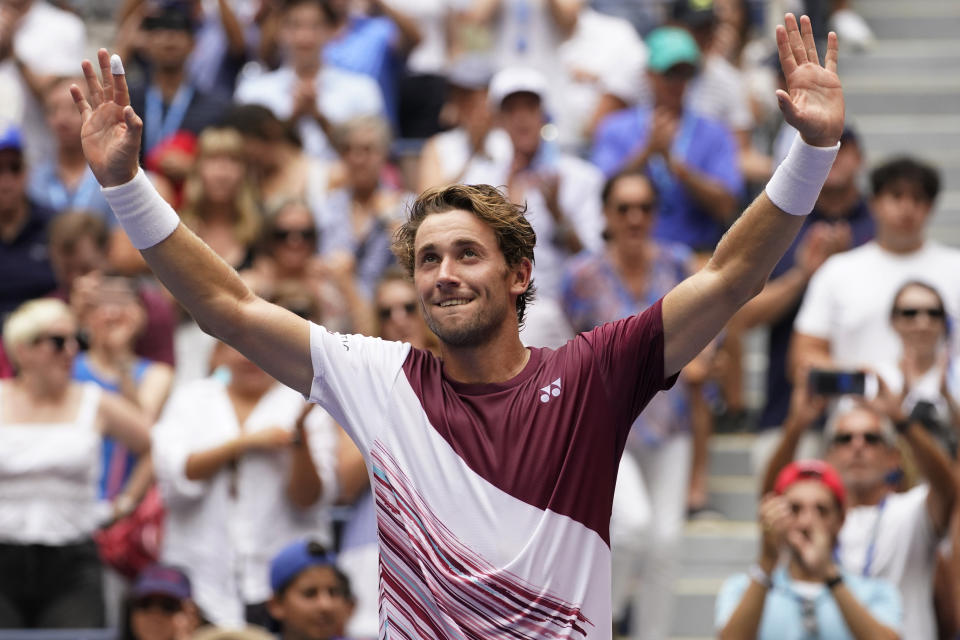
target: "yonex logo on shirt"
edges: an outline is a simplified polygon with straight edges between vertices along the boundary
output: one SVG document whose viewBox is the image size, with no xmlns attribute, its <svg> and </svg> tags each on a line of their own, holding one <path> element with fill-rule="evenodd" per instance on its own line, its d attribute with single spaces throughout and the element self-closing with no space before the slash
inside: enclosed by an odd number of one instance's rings
<svg viewBox="0 0 960 640">
<path fill-rule="evenodd" d="M 559 377 L 548 385 L 540 389 L 541 393 L 540 400 L 543 403 L 547 403 L 551 398 L 551 396 L 556 397 L 560 395 L 561 389 L 561 380 Z"/>
</svg>

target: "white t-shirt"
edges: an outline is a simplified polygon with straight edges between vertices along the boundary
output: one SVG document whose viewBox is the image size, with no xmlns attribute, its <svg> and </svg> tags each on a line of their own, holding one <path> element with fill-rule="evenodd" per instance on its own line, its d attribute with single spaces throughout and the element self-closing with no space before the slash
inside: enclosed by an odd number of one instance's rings
<svg viewBox="0 0 960 640">
<path fill-rule="evenodd" d="M 646 47 L 632 25 L 623 18 L 606 15 L 586 7 L 580 11 L 573 35 L 560 45 L 558 52 L 559 65 L 563 73 L 550 73 L 551 85 L 550 114 L 558 128 L 561 146 L 575 148 L 586 143 L 584 131 L 597 106 L 600 97 L 605 93 L 612 93 L 629 104 L 636 101 L 638 80 L 643 74 L 647 56 Z"/>
<path fill-rule="evenodd" d="M 938 539 L 926 507 L 929 486 L 922 485 L 904 493 L 888 495 L 882 506 L 862 506 L 848 510 L 839 536 L 838 551 L 843 570 L 859 575 L 865 575 L 865 565 L 869 564 L 867 576 L 887 579 L 899 588 L 903 602 L 903 639 L 933 639 L 937 637 L 933 598 L 933 579 Z"/>
<path fill-rule="evenodd" d="M 316 78 L 317 109 L 335 126 L 358 116 L 384 114 L 384 103 L 380 88 L 371 77 L 333 67 L 323 66 Z M 284 66 L 274 71 L 257 75 L 245 72 L 238 83 L 234 98 L 236 102 L 259 104 L 268 108 L 281 120 L 289 119 L 293 110 L 293 91 L 296 84 L 296 74 L 292 68 Z M 312 156 L 332 158 L 337 155 L 317 121 L 305 116 L 299 119 L 297 125 L 304 151 Z"/>
<path fill-rule="evenodd" d="M 85 25 L 77 15 L 58 8 L 43 0 L 35 0 L 21 19 L 14 37 L 14 53 L 37 76 L 76 76 L 80 74 L 80 62 L 87 54 Z M 29 166 L 37 166 L 54 156 L 56 148 L 55 142 L 46 125 L 42 106 L 20 76 L 19 72 L 15 72 L 19 86 L 10 86 L 14 91 L 12 95 L 3 93 L 3 102 L 11 101 L 22 105 L 20 114 L 14 118 L 23 128 L 25 157 Z M 10 65 L 8 71 L 16 71 Z"/>
<path fill-rule="evenodd" d="M 941 392 L 941 373 L 938 367 L 934 366 L 920 376 L 913 384 L 903 402 L 903 409 L 909 413 L 918 401 L 927 401 L 934 405 L 941 424 L 948 425 L 952 419 L 947 402 Z M 898 394 L 903 390 L 903 376 L 902 371 L 898 363 L 888 363 L 877 368 L 877 372 L 888 386 L 893 393 Z M 953 397 L 960 400 L 960 370 L 955 360 L 951 359 L 947 371 L 947 388 Z"/>
<path fill-rule="evenodd" d="M 445 72 L 447 64 L 447 18 L 455 3 L 453 0 L 386 0 L 386 4 L 415 21 L 421 36 L 420 42 L 408 55 L 406 61 L 407 70 L 413 74 L 426 74 L 441 75 Z"/>
<path fill-rule="evenodd" d="M 881 366 L 887 363 L 899 361 L 901 346 L 899 338 L 891 326 L 890 315 L 894 296 L 901 286 L 912 279 L 926 282 L 938 290 L 954 323 L 960 318 L 960 251 L 928 240 L 920 250 L 904 255 L 888 252 L 873 242 L 829 258 L 811 279 L 794 325 L 796 332 L 828 340 L 832 357 L 839 367 Z"/>
<path fill-rule="evenodd" d="M 311 399 L 323 405 L 351 436 L 366 459 L 374 496 L 380 553 L 380 635 L 381 639 L 460 640 L 467 638 L 552 638 L 558 640 L 609 640 L 611 636 L 610 523 L 617 464 L 632 422 L 656 391 L 672 384 L 663 378 L 663 333 L 661 307 L 659 303 L 643 313 L 584 333 L 557 350 L 533 348 L 522 372 L 503 383 L 466 384 L 445 377 L 441 360 L 409 345 L 356 335 L 331 334 L 318 325 L 311 325 L 311 350 L 314 372 Z"/>
<path fill-rule="evenodd" d="M 226 626 L 243 626 L 245 604 L 265 602 L 271 595 L 268 577 L 270 560 L 279 550 L 294 539 L 310 537 L 328 546 L 332 540 L 328 509 L 337 493 L 335 471 L 336 432 L 329 416 L 317 409 L 306 420 L 310 450 L 323 484 L 323 498 L 307 509 L 295 508 L 286 497 L 291 454 L 289 449 L 246 453 L 238 462 L 235 471 L 225 467 L 205 481 L 186 478 L 186 462 L 191 454 L 219 446 L 241 435 L 277 426 L 291 430 L 304 402 L 301 395 L 278 384 L 264 395 L 248 417 L 241 429 L 223 383 L 214 379 L 201 379 L 176 388 L 152 434 L 152 452 L 158 484 L 167 507 L 162 560 L 188 569 L 197 602 L 213 623 Z"/>
</svg>

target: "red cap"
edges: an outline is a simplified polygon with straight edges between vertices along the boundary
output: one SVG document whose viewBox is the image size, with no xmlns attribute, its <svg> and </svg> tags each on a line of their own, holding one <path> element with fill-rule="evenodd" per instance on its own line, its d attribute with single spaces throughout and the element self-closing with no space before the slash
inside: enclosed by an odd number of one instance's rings
<svg viewBox="0 0 960 640">
<path fill-rule="evenodd" d="M 796 461 L 786 466 L 777 476 L 774 487 L 775 494 L 781 495 L 791 486 L 797 482 L 807 480 L 817 480 L 829 489 L 841 506 L 845 505 L 845 489 L 842 479 L 836 470 L 824 461 L 811 459 L 807 460 Z"/>
</svg>

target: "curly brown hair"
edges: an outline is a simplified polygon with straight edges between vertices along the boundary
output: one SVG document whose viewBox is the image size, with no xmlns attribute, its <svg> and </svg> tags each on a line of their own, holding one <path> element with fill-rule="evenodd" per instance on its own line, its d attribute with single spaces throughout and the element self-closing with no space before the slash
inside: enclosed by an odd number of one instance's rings
<svg viewBox="0 0 960 640">
<path fill-rule="evenodd" d="M 407 221 L 397 229 L 393 239 L 392 249 L 409 277 L 413 278 L 415 259 L 415 237 L 420 225 L 428 215 L 456 210 L 468 211 L 492 228 L 508 266 L 517 266 L 524 257 L 533 263 L 536 234 L 526 216 L 526 206 L 513 204 L 495 187 L 488 185 L 471 185 L 455 184 L 430 189 L 422 193 L 410 207 Z M 516 299 L 516 310 L 518 322 L 522 328 L 527 306 L 535 298 L 536 288 L 531 280 L 525 292 Z"/>
</svg>

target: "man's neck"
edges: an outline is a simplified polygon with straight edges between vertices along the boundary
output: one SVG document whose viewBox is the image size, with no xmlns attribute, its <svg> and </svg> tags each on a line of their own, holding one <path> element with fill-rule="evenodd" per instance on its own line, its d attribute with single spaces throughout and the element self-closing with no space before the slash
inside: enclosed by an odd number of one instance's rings
<svg viewBox="0 0 960 640">
<path fill-rule="evenodd" d="M 877 245 L 887 252 L 903 256 L 914 253 L 922 249 L 926 240 L 922 237 L 915 239 L 908 240 L 894 234 L 888 235 L 879 233 L 875 236 Z"/>
<path fill-rule="evenodd" d="M 488 341 L 482 345 L 474 347 L 453 347 L 441 342 L 441 355 L 445 374 L 456 381 L 468 384 L 505 382 L 513 378 L 523 371 L 530 358 L 530 352 L 520 340 L 518 335 L 515 331 L 512 335 L 506 334 Z"/>
<path fill-rule="evenodd" d="M 296 76 L 301 79 L 308 80 L 315 78 L 323 67 L 318 54 L 316 60 L 310 59 L 311 60 L 299 61 L 291 66 L 292 67 Z"/>
<path fill-rule="evenodd" d="M 850 184 L 842 187 L 833 189 L 826 187 L 823 188 L 817 201 L 816 208 L 817 212 L 825 217 L 833 219 L 838 219 L 844 217 L 847 213 L 851 211 L 860 199 L 861 195 L 855 184 Z"/>
<path fill-rule="evenodd" d="M 61 145 L 58 150 L 57 166 L 61 176 L 69 179 L 73 179 L 85 172 L 87 166 L 87 162 L 80 146 L 72 145 Z"/>
<path fill-rule="evenodd" d="M 887 496 L 892 492 L 890 488 L 885 482 L 872 487 L 860 490 L 850 489 L 847 494 L 848 500 L 848 508 L 864 506 L 877 506 Z"/>
<path fill-rule="evenodd" d="M 15 206 L 9 209 L 0 209 L 0 239 L 7 242 L 13 241 L 26 223 L 29 216 L 29 211 L 27 203 L 24 198 Z"/>
<path fill-rule="evenodd" d="M 161 92 L 164 102 L 169 102 L 173 99 L 183 82 L 185 74 L 182 66 L 177 68 L 161 69 L 155 69 L 152 76 L 152 82 Z"/>
</svg>

